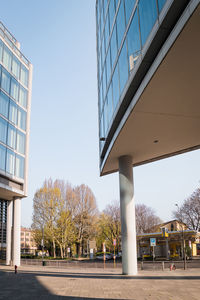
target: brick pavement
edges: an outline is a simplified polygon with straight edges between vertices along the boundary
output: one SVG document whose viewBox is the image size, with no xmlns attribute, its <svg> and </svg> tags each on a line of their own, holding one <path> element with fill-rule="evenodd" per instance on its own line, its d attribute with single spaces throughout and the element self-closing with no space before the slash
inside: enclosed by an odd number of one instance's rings
<svg viewBox="0 0 200 300">
<path fill-rule="evenodd" d="M 170 271 L 169 270 L 161 271 L 139 271 L 138 276 L 125 276 L 121 275 L 121 269 L 93 269 L 89 268 L 83 269 L 74 268 L 66 269 L 61 269 L 49 267 L 35 266 L 23 266 L 18 269 L 18 274 L 14 274 L 13 268 L 0 265 L 0 299 L 24 299 L 29 300 L 36 299 L 66 299 L 79 300 L 83 299 L 87 300 L 94 299 L 141 299 L 166 300 L 188 300 L 199 299 L 200 289 L 200 269 L 194 269 Z"/>
</svg>

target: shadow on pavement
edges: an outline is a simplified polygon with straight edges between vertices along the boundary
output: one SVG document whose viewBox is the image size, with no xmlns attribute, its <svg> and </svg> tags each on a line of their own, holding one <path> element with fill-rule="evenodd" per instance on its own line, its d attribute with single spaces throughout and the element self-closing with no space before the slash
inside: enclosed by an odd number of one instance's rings
<svg viewBox="0 0 200 300">
<path fill-rule="evenodd" d="M 36 271 L 38 272 L 30 271 L 25 271 L 19 270 L 17 274 L 10 270 L 0 268 L 0 299 L 16 299 L 14 300 L 23 299 L 29 300 L 36 299 L 61 299 L 84 300 L 91 300 L 96 298 L 94 297 L 87 297 L 69 296 L 55 295 L 39 281 L 37 277 L 45 276 L 46 277 L 50 276 L 53 277 L 59 277 L 80 278 L 84 278 L 84 275 L 78 276 L 70 274 L 61 274 L 54 272 L 55 273 L 44 272 Z M 114 298 L 97 298 L 100 300 L 107 299 L 114 300 Z M 86 276 L 85 278 L 95 278 L 95 276 Z"/>
<path fill-rule="evenodd" d="M 111 298 L 87 297 L 64 295 L 57 295 L 53 293 L 64 294 L 76 294 L 76 285 L 73 284 L 79 279 L 119 279 L 130 280 L 130 279 L 135 281 L 140 280 L 169 280 L 173 281 L 178 280 L 200 280 L 200 276 L 190 275 L 192 276 L 182 275 L 183 276 L 175 275 L 164 275 L 160 276 L 156 275 L 148 276 L 144 275 L 132 276 L 124 276 L 119 274 L 105 273 L 76 273 L 76 271 L 70 271 L 70 270 L 58 272 L 52 271 L 47 269 L 41 270 L 19 270 L 17 275 L 13 273 L 15 272 L 5 268 L 0 268 L 0 299 L 16 299 L 14 300 L 23 299 L 29 300 L 36 299 L 60 299 L 62 298 L 76 300 L 88 300 L 97 299 L 97 298 L 101 300 L 106 299 L 113 299 Z M 80 295 L 82 290 L 82 285 L 80 288 Z M 52 282 L 55 287 L 52 287 Z M 83 284 L 83 291 L 84 289 L 84 282 Z M 112 293 L 110 296 L 112 297 Z"/>
<path fill-rule="evenodd" d="M 80 278 L 85 279 L 83 278 L 90 279 L 124 279 L 126 280 L 131 279 L 138 280 L 136 279 L 142 280 L 140 279 L 151 280 L 200 280 L 200 275 L 170 275 L 152 275 L 144 276 L 146 275 L 129 276 L 110 273 L 82 273 L 78 272 L 78 273 L 69 271 L 58 273 L 60 272 L 55 272 L 47 270 L 44 271 L 20 270 L 18 275 L 23 274 L 27 276 L 41 276 L 50 277 L 71 278 L 78 279 Z M 3 269 L 1 270 L 6 272 L 11 273 L 6 270 Z"/>
</svg>

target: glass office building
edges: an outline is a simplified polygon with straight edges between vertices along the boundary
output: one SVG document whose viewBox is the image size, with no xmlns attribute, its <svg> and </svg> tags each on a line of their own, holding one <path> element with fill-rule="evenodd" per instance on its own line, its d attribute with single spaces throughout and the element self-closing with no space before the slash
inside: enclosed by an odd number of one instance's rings
<svg viewBox="0 0 200 300">
<path fill-rule="evenodd" d="M 27 195 L 27 159 L 28 149 L 29 125 L 31 90 L 32 68 L 30 63 L 24 55 L 20 51 L 20 47 L 19 43 L 0 21 L 0 246 L 1 256 L 5 257 L 5 247 L 8 242 L 6 238 L 7 232 L 7 220 L 8 212 L 10 212 L 14 220 L 14 210 L 8 208 L 8 206 L 14 206 L 17 200 Z M 12 200 L 12 205 L 9 204 Z M 10 226 L 14 226 L 12 223 Z"/>
<path fill-rule="evenodd" d="M 199 43 L 195 37 L 200 29 L 200 23 L 198 15 L 200 9 L 199 0 L 96 0 L 96 38 L 98 91 L 100 175 L 103 175 L 118 171 L 122 178 L 127 176 L 127 182 L 131 182 L 132 167 L 195 149 L 200 149 L 199 127 L 200 129 L 199 116 L 200 106 L 195 95 L 199 94 L 199 87 L 197 83 L 199 60 L 198 51 L 200 50 Z M 120 183 L 120 197 L 127 193 L 122 179 Z M 135 274 L 137 270 L 128 272 L 126 267 L 126 274 Z M 127 212 L 121 205 L 121 211 Z M 125 248 L 124 253 L 130 252 Z M 128 228 L 126 223 L 123 228 Z M 131 243 L 135 243 L 134 237 Z M 125 175 L 127 169 L 129 169 L 128 173 Z M 123 157 L 127 158 L 123 162 Z M 130 265 L 126 261 L 126 266 Z"/>
<path fill-rule="evenodd" d="M 100 132 L 100 137 L 106 138 L 115 114 L 120 103 L 121 103 L 124 89 L 132 72 L 140 60 L 142 51 L 156 21 L 158 21 L 160 12 L 161 12 L 166 0 L 142 0 L 138 1 L 134 0 L 119 0 L 103 1 L 99 0 L 97 6 L 97 45 L 98 67 L 98 82 L 99 104 Z M 105 141 L 101 140 L 100 150 L 101 152 Z"/>
</svg>

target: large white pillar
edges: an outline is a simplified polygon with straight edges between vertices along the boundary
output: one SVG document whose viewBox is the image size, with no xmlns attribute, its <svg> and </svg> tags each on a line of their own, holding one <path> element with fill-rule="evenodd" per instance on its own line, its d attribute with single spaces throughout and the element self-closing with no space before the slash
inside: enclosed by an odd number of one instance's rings
<svg viewBox="0 0 200 300">
<path fill-rule="evenodd" d="M 21 266 L 20 265 L 20 251 L 21 253 L 20 245 L 20 241 L 21 223 L 21 199 L 19 198 L 15 199 L 14 198 L 13 207 L 13 241 L 12 246 L 13 246 L 12 250 L 13 258 L 13 265 Z"/>
<path fill-rule="evenodd" d="M 121 223 L 122 249 L 122 273 L 128 275 L 137 275 L 137 259 L 136 236 L 135 211 L 134 199 L 133 194 L 133 178 L 132 161 L 132 157 L 127 155 L 128 156 L 123 156 L 119 157 L 119 174 L 120 196 L 120 201 Z"/>
<path fill-rule="evenodd" d="M 7 201 L 7 220 L 6 237 L 6 265 L 10 265 L 11 263 L 11 234 L 12 218 L 12 213 L 13 201 Z"/>
</svg>

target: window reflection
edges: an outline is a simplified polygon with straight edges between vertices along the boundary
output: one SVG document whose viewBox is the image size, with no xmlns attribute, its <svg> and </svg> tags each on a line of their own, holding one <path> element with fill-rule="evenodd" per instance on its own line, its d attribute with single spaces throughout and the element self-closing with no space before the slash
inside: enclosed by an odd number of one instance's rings
<svg viewBox="0 0 200 300">
<path fill-rule="evenodd" d="M 119 59 L 119 66 L 120 74 L 119 72 L 120 78 L 120 94 L 121 94 L 123 90 L 128 79 L 128 69 L 127 52 L 126 41 L 125 41 L 122 48 Z"/>
<path fill-rule="evenodd" d="M 25 135 L 19 131 L 17 133 L 17 140 L 16 149 L 19 153 L 24 154 L 25 154 Z"/>
<path fill-rule="evenodd" d="M 127 35 L 128 50 L 129 66 L 129 71 L 131 71 L 134 67 L 137 61 L 140 51 L 141 47 L 140 46 L 140 40 L 139 27 L 137 9 L 135 12 L 129 28 Z"/>
<path fill-rule="evenodd" d="M 4 117 L 8 118 L 8 114 L 9 100 L 8 96 L 7 96 L 2 92 L 0 90 L 0 115 L 1 113 Z"/>
<path fill-rule="evenodd" d="M 16 164 L 15 175 L 20 178 L 24 178 L 24 158 L 18 155 L 16 155 Z"/>
<path fill-rule="evenodd" d="M 10 90 L 10 80 L 11 78 L 8 72 L 3 68 L 2 69 L 2 73 L 1 84 L 1 88 L 9 94 Z"/>
<path fill-rule="evenodd" d="M 112 35 L 111 40 L 111 50 L 112 64 L 112 68 L 113 68 L 115 60 L 116 60 L 117 52 L 117 41 L 116 37 L 117 39 L 116 34 L 116 24 L 115 24 Z"/>
<path fill-rule="evenodd" d="M 126 0 L 124 1 L 125 5 L 125 10 L 126 20 L 126 24 L 128 24 L 131 14 L 135 4 L 136 0 Z"/>
<path fill-rule="evenodd" d="M 117 27 L 118 43 L 119 48 L 125 31 L 125 21 L 124 6 L 122 1 L 121 1 L 117 16 Z"/>
<path fill-rule="evenodd" d="M 10 101 L 9 116 L 9 120 L 16 125 L 17 125 L 17 106 L 11 99 Z"/>
<path fill-rule="evenodd" d="M 15 159 L 15 155 L 12 151 L 8 149 L 7 151 L 6 166 L 6 172 L 11 173 L 9 174 L 14 175 Z"/>
<path fill-rule="evenodd" d="M 138 8 L 139 10 L 140 24 L 142 45 L 143 47 L 154 25 L 157 18 L 157 11 L 156 0 L 147 0 L 149 1 L 144 0 L 140 0 Z"/>
<path fill-rule="evenodd" d="M 15 127 L 9 124 L 8 125 L 8 134 L 7 145 L 14 149 L 16 148 L 16 131 Z"/>
<path fill-rule="evenodd" d="M 7 128 L 7 123 L 4 119 L 0 117 L 0 141 L 4 143 L 5 144 L 6 144 Z"/>
<path fill-rule="evenodd" d="M 118 65 L 117 63 L 113 76 L 113 109 L 115 110 L 116 107 L 119 99 L 119 78 L 118 69 Z"/>
<path fill-rule="evenodd" d="M 0 169 L 4 171 L 5 171 L 6 159 L 6 148 L 2 145 L 0 143 L 0 159 L 1 157 L 0 162 Z"/>
<path fill-rule="evenodd" d="M 110 27 L 111 29 L 113 24 L 115 13 L 115 1 L 113 0 L 111 0 L 109 6 L 109 11 L 110 23 Z"/>
<path fill-rule="evenodd" d="M 11 70 L 12 54 L 12 52 L 5 46 L 4 45 L 3 59 L 3 63 L 4 65 L 7 69 L 9 71 Z"/>
</svg>

